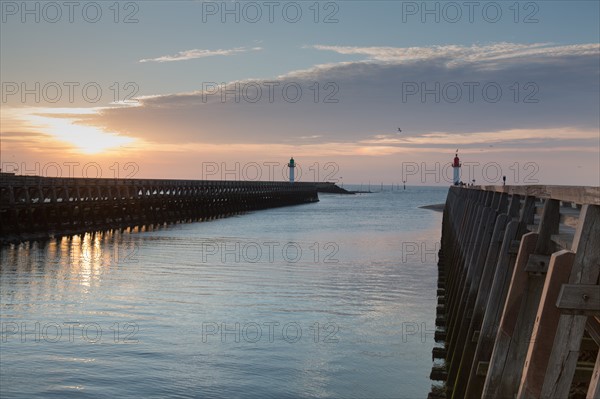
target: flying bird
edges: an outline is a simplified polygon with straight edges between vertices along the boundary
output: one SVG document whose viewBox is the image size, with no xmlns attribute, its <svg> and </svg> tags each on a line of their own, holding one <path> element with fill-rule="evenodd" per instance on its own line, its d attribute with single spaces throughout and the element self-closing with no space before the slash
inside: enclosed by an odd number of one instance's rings
<svg viewBox="0 0 600 399">
<path fill-rule="evenodd" d="M 398 132 L 402 132 L 401 128 L 398 128 Z"/>
</svg>

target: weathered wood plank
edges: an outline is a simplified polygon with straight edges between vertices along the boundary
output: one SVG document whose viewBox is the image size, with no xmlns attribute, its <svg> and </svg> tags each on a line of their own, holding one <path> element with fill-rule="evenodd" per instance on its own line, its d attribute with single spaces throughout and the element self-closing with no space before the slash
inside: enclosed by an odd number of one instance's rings
<svg viewBox="0 0 600 399">
<path fill-rule="evenodd" d="M 432 350 L 432 360 L 439 359 L 444 359 L 446 356 L 447 352 L 445 348 L 441 347 L 434 347 Z"/>
<path fill-rule="evenodd" d="M 544 286 L 525 362 L 517 398 L 522 399 L 534 399 L 540 396 L 545 374 L 547 367 L 556 332 L 555 328 L 560 317 L 560 312 L 554 305 L 559 294 L 562 284 L 568 281 L 575 256 L 574 252 L 563 250 L 552 255 L 548 269 L 548 273 Z"/>
<path fill-rule="evenodd" d="M 524 196 L 534 196 L 538 198 L 544 198 L 554 199 L 562 201 L 573 202 L 577 204 L 587 204 L 600 205 L 600 187 L 582 186 L 562 186 L 540 185 L 528 185 L 526 186 L 478 186 L 474 187 L 487 191 L 502 192 L 510 194 L 518 194 Z"/>
<path fill-rule="evenodd" d="M 581 342 L 588 316 L 561 314 L 558 325 L 556 336 L 542 390 L 541 397 L 549 399 L 567 397 L 576 367 Z M 573 267 L 569 281 L 570 284 L 596 284 L 600 273 L 600 231 L 600 206 L 594 205 L 583 205 L 579 219 L 579 223 L 573 243 L 576 254 Z"/>
<path fill-rule="evenodd" d="M 485 381 L 482 398 L 496 398 L 506 396 L 503 392 L 507 385 L 515 382 L 505 380 L 506 363 L 510 362 L 516 351 L 513 339 L 518 341 L 519 335 L 523 332 L 516 329 L 518 323 L 521 328 L 527 328 L 519 320 L 519 315 L 526 296 L 529 276 L 525 269 L 529 257 L 537 245 L 538 233 L 530 233 L 524 235 L 516 262 L 503 312 L 490 361 L 490 366 Z"/>
<path fill-rule="evenodd" d="M 548 269 L 551 257 L 549 255 L 533 254 L 529 258 L 529 259 L 525 269 L 526 272 L 535 273 L 546 273 Z"/>
<path fill-rule="evenodd" d="M 586 314 L 591 315 L 596 314 L 600 315 L 600 285 L 580 284 L 563 284 L 556 303 L 556 307 L 560 309 L 564 312 L 569 311 L 578 314 Z"/>
<path fill-rule="evenodd" d="M 430 375 L 430 379 L 436 381 L 446 381 L 447 377 L 447 373 L 445 369 L 442 367 L 437 366 L 439 367 L 433 367 L 431 372 Z"/>
<path fill-rule="evenodd" d="M 517 264 L 514 271 L 510 289 L 504 310 L 490 363 L 490 368 L 487 376 L 483 394 L 484 397 L 495 398 L 513 397 L 517 393 L 538 308 L 544 285 L 544 275 L 538 274 L 531 274 L 526 271 L 528 263 L 523 264 Z M 547 199 L 545 203 L 539 227 L 535 250 L 536 254 L 549 255 L 553 248 L 550 238 L 552 234 L 558 232 L 560 216 L 560 201 L 553 199 Z"/>
<path fill-rule="evenodd" d="M 455 381 L 453 389 L 453 397 L 464 397 L 471 370 L 474 354 L 476 350 L 479 334 L 491 288 L 498 260 L 504 234 L 509 218 L 508 214 L 501 214 L 496 219 L 490 242 L 487 245 L 487 253 L 479 285 L 477 289 L 476 297 L 472 316 L 465 341 L 460 364 L 460 372 Z"/>
<path fill-rule="evenodd" d="M 437 319 L 438 324 L 446 324 L 445 350 L 446 368 L 440 369 L 438 377 L 447 377 L 445 383 L 446 396 L 454 398 L 503 397 L 560 397 L 576 379 L 586 382 L 592 377 L 593 363 L 577 368 L 577 358 L 581 350 L 572 343 L 582 338 L 586 324 L 596 343 L 600 338 L 600 323 L 597 331 L 586 322 L 597 318 L 576 319 L 584 315 L 568 315 L 562 312 L 584 307 L 586 312 L 597 311 L 600 295 L 591 295 L 589 284 L 598 284 L 597 280 L 588 282 L 594 273 L 583 269 L 578 275 L 574 268 L 569 279 L 568 268 L 555 266 L 544 282 L 551 263 L 570 262 L 573 266 L 580 255 L 580 242 L 594 242 L 582 234 L 583 219 L 589 216 L 589 208 L 600 206 L 600 187 L 570 187 L 548 186 L 494 187 L 453 188 L 449 190 L 442 228 L 442 248 L 446 249 L 439 265 L 440 281 L 445 289 Z M 497 228 L 485 230 L 488 208 L 496 215 L 503 212 L 508 214 L 505 231 Z M 559 388 L 547 396 L 542 395 L 554 366 L 553 355 L 562 370 L 556 374 Z M 490 251 L 497 256 L 491 287 L 487 285 L 490 275 L 486 272 Z M 505 237 L 499 250 L 489 251 L 496 241 L 490 237 L 499 233 Z M 563 349 L 560 356 L 553 354 L 562 338 L 569 345 L 566 357 Z M 571 328 L 563 331 L 572 336 L 561 338 L 560 325 L 568 316 Z M 487 395 L 488 382 L 494 374 L 499 387 Z M 498 342 L 506 332 L 511 329 L 505 348 L 499 348 Z M 561 249 L 567 254 L 555 260 L 548 255 Z M 520 287 L 513 279 L 518 268 L 522 274 Z M 437 342 L 442 338 L 442 330 L 434 334 Z M 563 297 L 559 300 L 562 287 L 567 282 Z M 518 217 L 518 222 L 508 223 L 513 217 Z M 510 248 L 516 238 L 517 247 Z M 536 207 L 542 211 L 535 216 Z M 600 263 L 596 261 L 596 269 L 600 269 Z M 463 382 L 468 374 L 467 386 Z M 529 236 L 527 231 L 537 231 Z M 494 369 L 500 364 L 500 371 Z"/>
<path fill-rule="evenodd" d="M 501 317 L 510 283 L 516 263 L 526 264 L 528 258 L 535 248 L 538 233 L 529 233 L 524 235 L 517 255 L 509 254 L 509 245 L 517 236 L 521 223 L 517 221 L 511 221 L 507 225 L 493 281 L 482 324 L 467 386 L 466 397 L 480 397 L 484 386 L 485 378 L 476 374 L 479 362 L 490 360 Z"/>
<path fill-rule="evenodd" d="M 472 320 L 473 309 L 479 287 L 482 274 L 485 266 L 485 262 L 490 245 L 496 218 L 495 210 L 484 207 L 475 250 L 471 259 L 465 290 L 463 294 L 463 308 L 461 314 L 462 323 L 456 325 L 456 330 L 457 334 L 455 338 L 453 355 L 449 370 L 449 381 L 454 382 L 454 387 L 462 379 L 469 378 L 464 375 L 465 371 L 461 368 L 461 362 L 471 320 Z M 470 370 L 466 370 L 467 376 Z"/>
<path fill-rule="evenodd" d="M 595 399 L 600 398 L 600 353 L 598 353 L 596 360 L 595 365 L 587 392 L 586 399 Z"/>
<path fill-rule="evenodd" d="M 507 213 L 510 218 L 514 218 L 518 217 L 521 203 L 521 196 L 517 194 L 513 194 L 510 199 L 510 203 L 508 207 Z"/>
<path fill-rule="evenodd" d="M 484 208 L 479 202 L 475 206 L 475 212 L 470 221 L 468 234 L 464 236 L 468 238 L 464 242 L 466 245 L 465 257 L 459 259 L 456 276 L 460 276 L 456 283 L 452 293 L 452 299 L 448 307 L 448 318 L 449 322 L 447 331 L 450 338 L 449 349 L 449 361 L 451 361 L 453 350 L 452 345 L 455 335 L 455 331 L 454 326 L 461 321 L 458 315 L 461 309 L 463 293 L 467 284 L 467 276 L 469 272 L 470 262 L 473 253 L 477 247 L 478 236 L 478 232 L 482 217 Z"/>
<path fill-rule="evenodd" d="M 560 215 L 560 202 L 555 199 L 548 199 L 544 205 L 543 212 L 541 218 L 538 232 L 539 236 L 536 246 L 535 252 L 536 254 L 549 255 L 554 251 L 555 247 L 551 239 L 552 235 L 559 233 Z"/>
<path fill-rule="evenodd" d="M 499 199 L 498 197 L 498 202 L 496 208 L 495 206 L 496 214 L 501 214 L 508 210 L 507 209 L 509 205 L 509 195 L 506 193 L 501 193 Z"/>
<path fill-rule="evenodd" d="M 489 362 L 479 362 L 477 366 L 476 373 L 477 376 L 480 376 L 485 377 L 487 374 L 489 367 Z"/>
<path fill-rule="evenodd" d="M 533 223 L 536 206 L 536 198 L 532 196 L 527 196 L 524 201 L 523 205 L 520 212 L 519 221 L 520 223 L 518 232 L 516 237 L 520 237 L 528 232 L 528 225 Z"/>
<path fill-rule="evenodd" d="M 586 325 L 586 329 L 588 332 L 590 336 L 595 342 L 597 346 L 600 346 L 600 317 L 596 316 L 594 317 L 588 317 L 588 319 Z"/>
<path fill-rule="evenodd" d="M 516 240 L 513 240 L 510 244 L 509 253 L 514 254 L 516 255 L 518 252 L 520 244 L 520 241 Z"/>
</svg>

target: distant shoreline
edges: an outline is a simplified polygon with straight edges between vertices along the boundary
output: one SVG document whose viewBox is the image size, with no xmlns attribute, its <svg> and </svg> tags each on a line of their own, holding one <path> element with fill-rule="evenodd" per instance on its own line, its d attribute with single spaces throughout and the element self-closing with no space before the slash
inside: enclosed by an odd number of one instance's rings
<svg viewBox="0 0 600 399">
<path fill-rule="evenodd" d="M 445 205 L 446 204 L 433 204 L 435 205 L 430 205 L 420 206 L 419 208 L 423 209 L 427 209 L 439 212 L 443 212 Z"/>
</svg>

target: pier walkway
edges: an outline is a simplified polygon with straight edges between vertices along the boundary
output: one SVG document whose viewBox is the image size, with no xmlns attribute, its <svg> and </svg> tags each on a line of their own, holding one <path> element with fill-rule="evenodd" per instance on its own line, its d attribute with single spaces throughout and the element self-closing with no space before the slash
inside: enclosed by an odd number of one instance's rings
<svg viewBox="0 0 600 399">
<path fill-rule="evenodd" d="M 438 302 L 435 339 L 438 345 L 433 351 L 434 365 L 430 378 L 443 384 L 432 388 L 429 398 L 600 398 L 600 284 L 600 187 L 530 186 L 477 186 L 472 188 L 450 187 L 443 215 L 442 240 L 439 261 Z"/>
<path fill-rule="evenodd" d="M 302 183 L 250 181 L 211 181 L 189 180 L 57 178 L 33 176 L 19 176 L 3 173 L 0 179 L 0 241 L 4 243 L 100 230 L 149 224 L 212 219 L 255 210 L 314 202 L 318 201 L 317 185 L 313 183 Z"/>
</svg>

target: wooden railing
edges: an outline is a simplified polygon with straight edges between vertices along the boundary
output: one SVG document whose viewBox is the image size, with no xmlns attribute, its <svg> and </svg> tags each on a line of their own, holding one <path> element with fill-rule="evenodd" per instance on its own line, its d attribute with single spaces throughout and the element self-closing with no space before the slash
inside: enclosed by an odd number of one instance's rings
<svg viewBox="0 0 600 399">
<path fill-rule="evenodd" d="M 304 183 L 245 181 L 156 180 L 148 179 L 99 179 L 77 178 L 51 178 L 35 176 L 17 176 L 2 173 L 0 180 L 0 241 L 4 243 L 98 230 L 185 220 L 205 220 L 254 210 L 319 201 L 315 183 Z"/>
<path fill-rule="evenodd" d="M 438 287 L 438 309 L 436 341 L 444 345 L 433 349 L 434 361 L 443 363 L 433 366 L 432 379 L 444 382 L 442 387 L 434 387 L 429 397 L 476 398 L 563 398 L 584 396 L 590 399 L 600 397 L 600 357 L 597 352 L 600 342 L 600 187 L 527 186 L 487 186 L 467 188 L 450 187 L 443 218 Z"/>
</svg>

